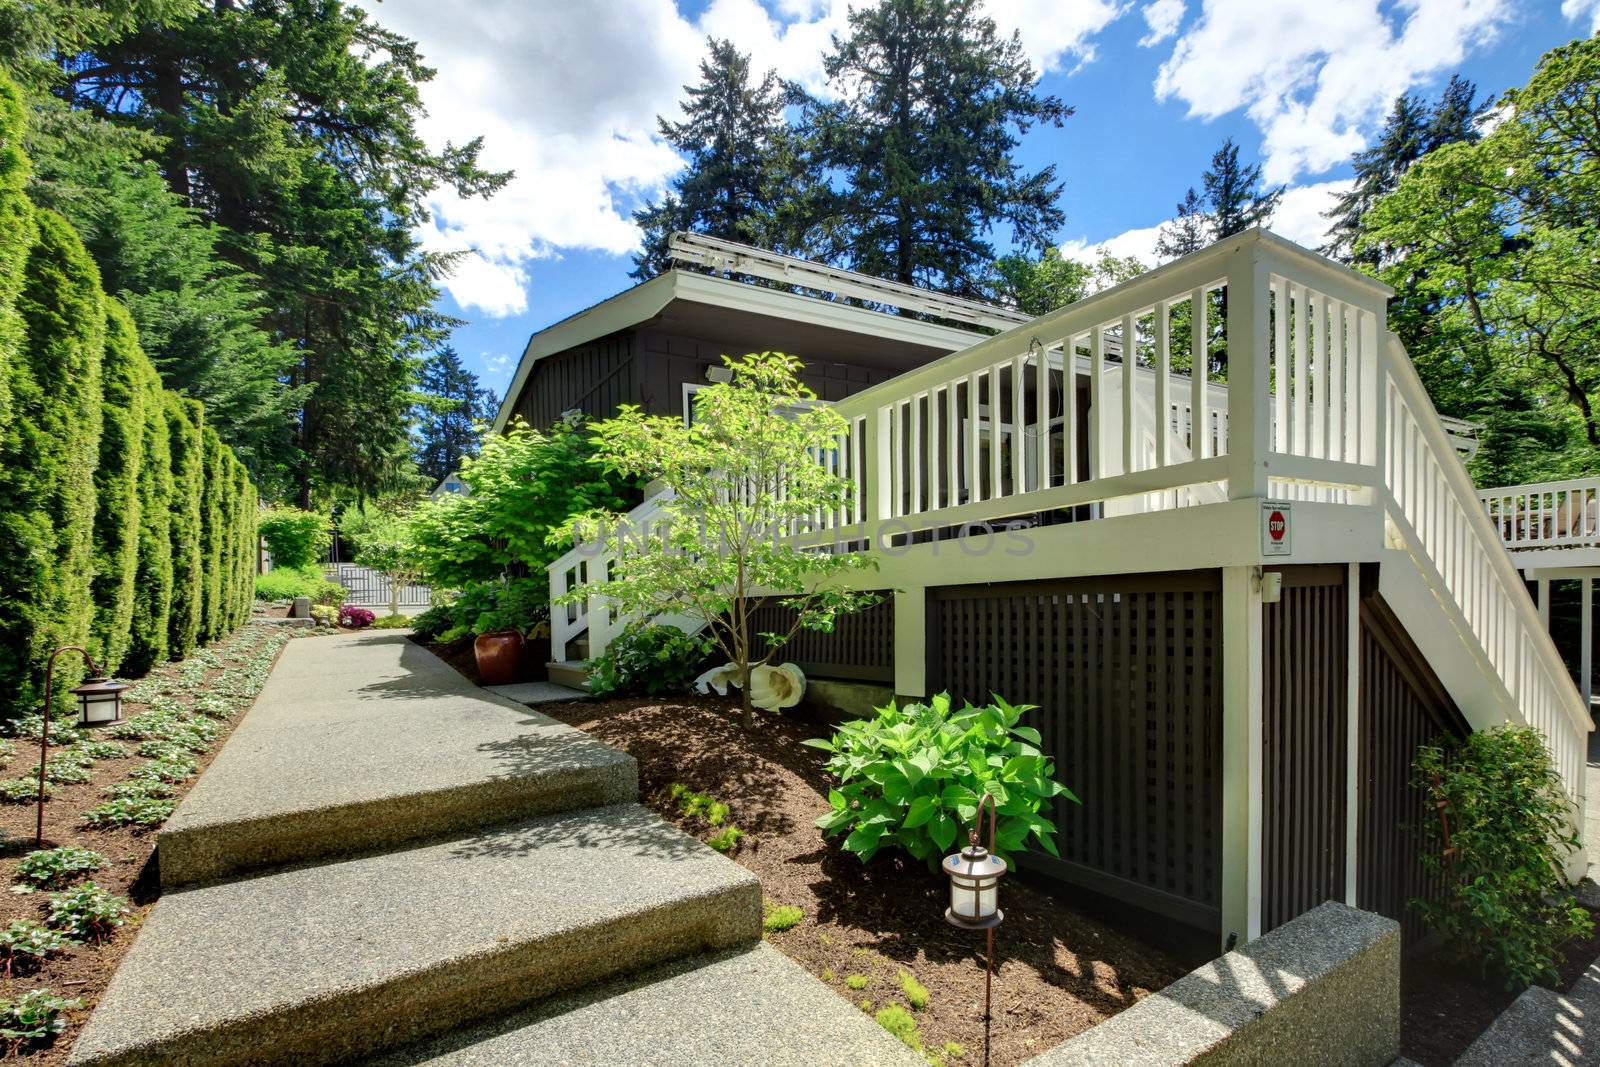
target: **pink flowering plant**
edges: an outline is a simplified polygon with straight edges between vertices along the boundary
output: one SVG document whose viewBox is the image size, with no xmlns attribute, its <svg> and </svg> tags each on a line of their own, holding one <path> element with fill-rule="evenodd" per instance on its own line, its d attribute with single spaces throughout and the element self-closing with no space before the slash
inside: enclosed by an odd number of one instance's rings
<svg viewBox="0 0 1600 1067">
<path fill-rule="evenodd" d="M 340 608 L 338 619 L 339 625 L 350 628 L 363 628 L 371 625 L 375 619 L 374 613 L 367 608 L 346 604 Z"/>
</svg>

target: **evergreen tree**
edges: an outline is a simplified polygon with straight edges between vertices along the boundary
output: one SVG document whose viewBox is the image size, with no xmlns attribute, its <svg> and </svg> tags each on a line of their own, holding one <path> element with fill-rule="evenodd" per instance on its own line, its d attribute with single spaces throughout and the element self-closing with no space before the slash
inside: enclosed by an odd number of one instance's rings
<svg viewBox="0 0 1600 1067">
<path fill-rule="evenodd" d="M 204 460 L 201 428 L 203 415 L 199 403 L 168 392 L 164 394 L 172 472 L 172 492 L 169 498 L 172 575 L 169 617 L 168 656 L 176 661 L 185 658 L 195 647 L 201 623 L 203 588 L 201 526 L 201 501 Z"/>
<path fill-rule="evenodd" d="M 1163 226 L 1158 236 L 1156 254 L 1163 258 L 1175 258 L 1200 249 L 1211 242 L 1211 220 L 1205 205 L 1192 185 L 1182 201 L 1177 205 L 1175 218 Z"/>
<path fill-rule="evenodd" d="M 142 455 L 138 488 L 140 526 L 130 642 L 122 670 L 136 677 L 167 657 L 173 579 L 172 508 L 173 479 L 171 450 L 169 445 L 168 396 L 154 367 L 146 364 L 143 382 Z"/>
<path fill-rule="evenodd" d="M 423 365 L 419 385 L 423 398 L 417 409 L 417 465 L 430 487 L 458 469 L 463 459 L 477 455 L 479 443 L 478 423 L 494 418 L 496 403 L 493 391 L 480 388 L 477 376 L 465 368 L 453 348 L 445 346 L 430 356 Z"/>
<path fill-rule="evenodd" d="M 22 287 L 27 254 L 33 238 L 32 205 L 25 192 L 31 165 L 22 145 L 26 128 L 22 95 L 13 82 L 0 71 L 0 435 L 11 416 L 9 379 L 15 362 L 20 356 L 22 325 L 15 302 Z"/>
<path fill-rule="evenodd" d="M 59 97 L 103 120 L 162 138 L 149 154 L 171 193 L 218 228 L 218 249 L 229 261 L 259 279 L 263 326 L 298 357 L 287 378 L 300 407 L 292 427 L 286 478 L 301 501 L 340 487 L 372 493 L 403 479 L 410 466 L 408 419 L 418 358 L 440 342 L 454 322 L 434 311 L 437 278 L 453 257 L 424 251 L 412 234 L 426 217 L 428 193 L 443 184 L 466 196 L 490 194 L 510 176 L 484 172 L 477 164 L 479 141 L 431 152 L 415 129 L 421 110 L 418 85 L 432 77 L 412 42 L 373 24 L 361 10 L 334 0 L 260 0 L 246 5 L 217 0 L 160 21 L 142 20 L 115 42 L 91 46 L 66 65 Z"/>
<path fill-rule="evenodd" d="M 94 614 L 90 588 L 93 571 L 94 475 L 100 436 L 100 374 L 106 315 L 95 266 L 67 222 L 53 212 L 35 214 L 35 238 L 29 250 L 17 304 L 26 337 L 9 371 L 13 415 L 0 430 L 0 618 L 0 691 L 15 709 L 32 707 L 43 679 L 43 667 L 50 650 L 61 644 L 82 644 L 89 638 Z M 63 663 L 62 678 L 69 688 L 81 675 L 81 667 Z"/>
<path fill-rule="evenodd" d="M 1191 187 L 1177 209 L 1177 217 L 1163 226 L 1158 238 L 1157 253 L 1164 257 L 1176 257 L 1257 226 L 1268 225 L 1283 193 L 1284 188 L 1262 189 L 1260 164 L 1245 166 L 1239 162 L 1237 145 L 1229 137 L 1213 155 L 1209 166 L 1202 174 L 1201 193 Z"/>
<path fill-rule="evenodd" d="M 825 254 L 863 272 L 962 295 L 981 296 L 995 256 L 990 234 L 1000 225 L 1009 225 L 1014 244 L 1023 254 L 1043 250 L 1063 221 L 1054 166 L 1026 174 L 1012 156 L 1022 134 L 1037 123 L 1059 126 L 1072 112 L 1058 98 L 1037 92 L 1037 79 L 1016 35 L 1000 37 L 992 20 L 979 14 L 977 0 L 884 0 L 850 12 L 848 36 L 835 39 L 823 65 L 837 98 L 808 103 L 808 123 L 819 162 L 847 182 L 831 204 L 822 247 Z"/>
<path fill-rule="evenodd" d="M 650 203 L 633 215 L 643 232 L 643 248 L 635 257 L 634 278 L 647 279 L 671 267 L 667 244 L 673 231 L 692 231 L 787 252 L 803 252 L 808 202 L 819 194 L 783 114 L 796 93 L 769 70 L 758 82 L 753 81 L 749 54 L 740 53 L 729 40 L 708 39 L 708 55 L 700 64 L 701 84 L 686 87 L 682 123 L 657 119 L 661 137 L 688 162 L 660 204 Z"/>
<path fill-rule="evenodd" d="M 1406 170 L 1424 155 L 1446 144 L 1476 141 L 1480 135 L 1478 123 L 1489 103 L 1476 101 L 1476 85 L 1458 76 L 1453 76 L 1431 109 L 1419 95 L 1408 93 L 1397 98 L 1376 143 L 1351 157 L 1355 174 L 1352 187 L 1338 197 L 1334 207 L 1323 216 L 1331 220 L 1328 243 L 1323 249 L 1324 253 L 1347 262 L 1355 262 L 1354 245 L 1362 233 L 1363 219 L 1379 198 L 1393 191 Z M 1384 251 L 1370 243 L 1359 261 L 1375 267 L 1381 262 Z"/>
<path fill-rule="evenodd" d="M 116 671 L 126 654 L 130 643 L 141 522 L 139 488 L 142 469 L 148 360 L 142 352 L 131 316 L 114 298 L 107 298 L 105 340 L 102 363 L 101 426 L 98 463 L 94 476 L 97 500 L 94 521 L 94 569 L 92 591 L 95 611 L 92 650 L 106 670 Z"/>
<path fill-rule="evenodd" d="M 202 487 L 200 498 L 201 598 L 198 640 L 201 644 L 209 643 L 225 633 L 223 601 L 225 586 L 223 567 L 225 538 L 224 523 L 226 505 L 226 489 L 224 483 L 223 447 L 214 429 L 207 425 L 201 425 Z"/>
</svg>

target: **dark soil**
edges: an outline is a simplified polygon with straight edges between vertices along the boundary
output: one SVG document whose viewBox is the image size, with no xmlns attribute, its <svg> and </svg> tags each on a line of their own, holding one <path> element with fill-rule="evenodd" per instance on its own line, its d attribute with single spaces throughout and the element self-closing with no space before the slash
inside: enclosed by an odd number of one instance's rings
<svg viewBox="0 0 1600 1067">
<path fill-rule="evenodd" d="M 127 922 L 102 944 L 74 946 L 36 968 L 0 978 L 0 1000 L 9 1001 L 33 989 L 49 988 L 59 995 L 82 999 L 82 1007 L 67 1014 L 68 1028 L 46 1047 L 19 1049 L 0 1042 L 0 1050 L 39 1065 L 63 1064 L 77 1034 L 134 938 L 138 927 L 160 893 L 155 861 L 155 828 L 129 827 L 96 830 L 83 824 L 80 814 L 104 800 L 104 792 L 146 761 L 135 754 L 127 758 L 98 760 L 90 769 L 89 783 L 52 785 L 43 816 L 46 845 L 75 845 L 95 850 L 107 858 L 107 866 L 73 884 L 91 881 L 130 900 Z M 36 803 L 0 803 L 0 830 L 8 843 L 0 857 L 0 929 L 19 919 L 45 921 L 49 891 L 21 895 L 8 892 L 18 860 L 34 846 Z M 267 655 L 273 642 L 288 632 L 262 626 L 248 626 L 231 637 L 208 646 L 224 665 L 186 678 L 183 687 L 166 694 L 184 705 L 209 691 L 211 681 L 229 668 L 242 667 L 252 653 Z M 20 738 L 11 740 L 16 752 L 0 761 L 0 778 L 32 777 L 37 774 L 39 743 Z M 241 706 L 206 753 L 190 756 L 204 770 L 253 699 L 253 695 L 235 697 Z M 178 677 L 183 664 L 169 662 L 152 670 L 141 683 Z M 124 715 L 129 718 L 147 709 L 144 705 L 124 699 Z M 182 798 L 199 776 L 174 786 L 175 797 Z M 132 753 L 138 748 L 138 741 L 122 741 Z M 85 732 L 90 739 L 105 739 L 102 733 Z"/>
<path fill-rule="evenodd" d="M 1518 995 L 1521 990 L 1507 991 L 1503 983 L 1484 978 L 1478 965 L 1445 947 L 1404 961 L 1402 972 L 1402 1054 L 1425 1067 L 1449 1067 Z M 1568 990 L 1600 955 L 1600 910 L 1590 909 L 1596 920 L 1596 934 L 1567 943 L 1556 989 Z"/>
<path fill-rule="evenodd" d="M 639 761 L 641 795 L 647 804 L 702 840 L 724 829 L 679 814 L 668 790 L 675 782 L 723 801 L 732 809 L 726 821 L 747 834 L 730 855 L 759 876 L 769 904 L 799 906 L 804 919 L 789 931 L 767 935 L 770 942 L 859 1006 L 908 1005 L 900 975 L 909 974 L 928 989 L 928 1006 L 915 1014 L 925 1048 L 950 1063 L 977 1063 L 983 1054 L 984 935 L 957 930 L 946 923 L 947 883 L 940 874 L 885 852 L 866 865 L 821 835 L 812 822 L 828 810 L 823 754 L 799 742 L 828 732 L 826 725 L 797 717 L 761 716 L 753 728 L 741 727 L 739 709 L 727 701 L 697 700 L 616 700 L 539 706 L 540 710 L 628 752 Z M 1016 875 L 1001 886 L 1005 922 L 997 931 L 995 947 L 993 1063 L 1019 1063 L 1100 1022 L 1184 974 L 1195 961 L 1181 960 L 1066 904 L 1059 889 L 1051 896 Z M 963 1046 L 964 1058 L 942 1052 L 949 1041 Z"/>
</svg>

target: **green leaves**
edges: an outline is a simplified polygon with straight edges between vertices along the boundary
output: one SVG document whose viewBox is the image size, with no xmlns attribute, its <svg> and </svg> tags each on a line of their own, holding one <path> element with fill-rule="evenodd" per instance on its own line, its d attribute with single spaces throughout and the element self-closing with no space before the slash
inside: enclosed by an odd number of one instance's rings
<svg viewBox="0 0 1600 1067">
<path fill-rule="evenodd" d="M 947 693 L 923 704 L 878 708 L 876 718 L 843 723 L 832 739 L 805 742 L 832 755 L 826 766 L 840 784 L 829 792 L 830 812 L 815 822 L 827 837 L 848 831 L 842 846 L 867 861 L 883 847 L 896 847 L 932 866 L 947 852 L 976 817 L 980 794 L 991 793 L 997 805 L 999 854 L 1037 845 L 1056 855 L 1053 823 L 1038 812 L 1057 796 L 1078 799 L 1054 778 L 1054 764 L 1038 750 L 1039 732 L 1017 722 L 1033 706 L 1008 704 L 999 698 L 991 705 L 953 709 Z"/>
</svg>

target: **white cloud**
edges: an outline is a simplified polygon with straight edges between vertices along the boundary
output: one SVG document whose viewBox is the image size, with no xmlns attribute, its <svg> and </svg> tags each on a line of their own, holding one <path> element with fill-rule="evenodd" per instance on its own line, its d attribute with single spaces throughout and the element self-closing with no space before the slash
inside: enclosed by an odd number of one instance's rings
<svg viewBox="0 0 1600 1067">
<path fill-rule="evenodd" d="M 1150 32 L 1138 42 L 1141 46 L 1151 47 L 1174 36 L 1177 32 L 1185 12 L 1185 3 L 1181 0 L 1156 0 L 1145 5 L 1142 14 Z"/>
<path fill-rule="evenodd" d="M 1332 208 L 1338 195 L 1348 190 L 1352 183 L 1348 178 L 1288 188 L 1282 198 L 1269 227 L 1275 233 L 1314 251 L 1326 243 L 1329 221 L 1322 214 Z M 1094 263 L 1099 259 L 1102 249 L 1117 257 L 1132 257 L 1152 268 L 1165 260 L 1154 251 L 1164 222 L 1156 225 L 1131 229 L 1097 240 L 1083 238 L 1067 241 L 1060 246 L 1063 256 L 1086 263 Z"/>
<path fill-rule="evenodd" d="M 1377 0 L 1319 0 L 1315 3 L 1289 3 L 1282 0 L 1206 0 L 1201 17 L 1177 39 L 1155 82 L 1157 99 L 1182 99 L 1192 117 L 1211 119 L 1242 108 L 1263 132 L 1264 177 L 1275 184 L 1322 172 L 1348 159 L 1398 96 L 1421 81 L 1458 66 L 1470 51 L 1485 44 L 1516 11 L 1512 0 L 1395 0 L 1391 14 L 1380 11 Z"/>
<path fill-rule="evenodd" d="M 576 4 L 561 0 L 484 0 L 448 5 L 448 15 L 432 0 L 358 0 L 378 22 L 415 40 L 438 76 L 421 90 L 429 114 L 421 131 L 432 145 L 484 135 L 483 165 L 516 172 L 516 178 L 494 198 L 463 200 L 444 190 L 431 197 L 434 220 L 420 236 L 430 250 L 471 249 L 444 283 L 460 305 L 494 316 L 522 314 L 528 307 L 529 264 L 569 249 L 622 255 L 636 247 L 639 235 L 629 216 L 635 203 L 661 190 L 682 163 L 656 136 L 656 115 L 676 113 L 683 86 L 696 80 L 707 34 L 730 39 L 752 55 L 756 70 L 771 68 L 817 92 L 823 88 L 822 58 L 833 34 L 847 29 L 848 0 L 712 0 L 696 20 L 685 19 L 670 0 L 612 0 L 605 4 Z M 1040 71 L 1089 61 L 1095 35 L 1123 11 L 1116 0 L 992 0 L 987 8 L 1005 34 L 1020 29 L 1026 53 Z"/>
<path fill-rule="evenodd" d="M 1600 0 L 1563 0 L 1561 10 L 1564 17 L 1575 22 L 1588 19 L 1590 23 L 1589 34 L 1600 33 Z"/>
</svg>

